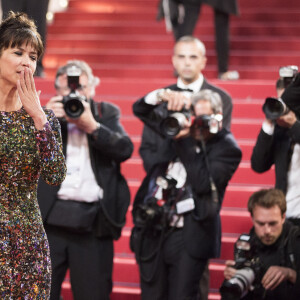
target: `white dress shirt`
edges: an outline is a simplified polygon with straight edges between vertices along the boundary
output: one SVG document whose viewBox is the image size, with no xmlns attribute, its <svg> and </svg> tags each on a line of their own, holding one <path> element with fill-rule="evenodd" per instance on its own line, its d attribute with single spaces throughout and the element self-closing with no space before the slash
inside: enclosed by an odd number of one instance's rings
<svg viewBox="0 0 300 300">
<path fill-rule="evenodd" d="M 65 179 L 62 184 L 58 193 L 58 198 L 64 200 L 72 200 L 86 202 L 93 202 L 97 201 L 103 197 L 103 189 L 97 184 L 91 165 L 87 138 L 86 134 L 73 124 L 68 124 L 68 143 L 66 156 L 67 174 Z"/>
</svg>

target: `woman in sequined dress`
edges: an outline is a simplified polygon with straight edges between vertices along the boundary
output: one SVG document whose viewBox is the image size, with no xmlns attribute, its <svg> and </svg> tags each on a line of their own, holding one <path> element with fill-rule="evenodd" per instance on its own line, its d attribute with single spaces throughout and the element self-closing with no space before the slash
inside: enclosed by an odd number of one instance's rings
<svg viewBox="0 0 300 300">
<path fill-rule="evenodd" d="M 42 223 L 36 195 L 38 179 L 40 175 L 50 184 L 55 185 L 60 184 L 64 179 L 66 168 L 62 150 L 59 124 L 52 111 L 43 109 L 40 104 L 39 96 L 36 90 L 33 76 L 36 66 L 37 60 L 43 52 L 43 46 L 39 35 L 33 22 L 25 14 L 12 12 L 0 25 L 0 296 L 0 300 L 13 299 L 49 299 L 51 271 L 48 242 Z"/>
</svg>

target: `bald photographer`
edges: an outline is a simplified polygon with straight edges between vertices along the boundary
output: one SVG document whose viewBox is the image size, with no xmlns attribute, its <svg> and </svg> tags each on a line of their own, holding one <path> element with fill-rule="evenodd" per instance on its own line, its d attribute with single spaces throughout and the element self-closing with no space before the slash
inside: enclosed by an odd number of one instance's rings
<svg viewBox="0 0 300 300">
<path fill-rule="evenodd" d="M 222 102 L 218 94 L 210 90 L 205 89 L 191 96 L 183 92 L 164 89 L 159 92 L 155 102 L 144 97 L 134 103 L 133 108 L 134 114 L 157 135 L 161 137 L 161 147 L 154 153 L 149 152 L 147 173 L 136 195 L 133 206 L 133 214 L 134 226 L 131 237 L 131 247 L 134 252 L 139 265 L 142 294 L 142 299 L 171 300 L 196 299 L 200 279 L 209 259 L 220 255 L 221 237 L 221 230 L 220 211 L 225 191 L 229 181 L 237 168 L 241 159 L 241 151 L 232 134 L 226 129 L 222 127 Z"/>
</svg>

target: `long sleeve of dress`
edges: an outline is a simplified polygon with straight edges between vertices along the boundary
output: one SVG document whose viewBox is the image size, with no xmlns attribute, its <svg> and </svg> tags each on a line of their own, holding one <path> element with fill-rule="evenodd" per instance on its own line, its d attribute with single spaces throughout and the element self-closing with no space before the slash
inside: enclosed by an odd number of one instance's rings
<svg viewBox="0 0 300 300">
<path fill-rule="evenodd" d="M 57 119 L 52 111 L 47 111 L 47 115 L 48 121 L 45 125 L 43 129 L 36 132 L 36 137 L 38 152 L 39 150 L 41 169 L 41 174 L 43 178 L 48 184 L 53 185 L 58 185 L 64 180 L 66 173 L 66 168 L 65 159 L 63 154 L 61 133 L 60 130 L 60 125 Z"/>
</svg>

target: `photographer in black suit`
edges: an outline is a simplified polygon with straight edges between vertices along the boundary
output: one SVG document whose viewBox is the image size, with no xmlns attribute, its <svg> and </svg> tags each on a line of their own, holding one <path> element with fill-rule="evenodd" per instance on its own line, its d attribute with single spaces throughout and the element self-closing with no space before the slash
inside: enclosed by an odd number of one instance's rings
<svg viewBox="0 0 300 300">
<path fill-rule="evenodd" d="M 190 36 L 184 36 L 178 40 L 174 47 L 174 51 L 172 59 L 173 66 L 178 74 L 177 83 L 164 87 L 164 89 L 168 89 L 169 93 L 181 91 L 185 93 L 174 93 L 174 95 L 190 95 L 204 89 L 208 89 L 213 91 L 221 96 L 223 116 L 223 127 L 230 131 L 231 124 L 232 104 L 232 100 L 229 94 L 225 91 L 216 86 L 211 84 L 207 81 L 202 73 L 206 65 L 206 52 L 205 45 L 197 38 Z M 156 162 L 160 162 L 160 153 L 163 153 L 165 144 L 166 146 L 165 140 L 159 135 L 153 132 L 153 130 L 147 126 L 144 126 L 142 138 L 142 142 L 140 150 L 140 154 L 143 160 L 145 170 L 148 171 L 150 166 L 153 164 L 153 158 Z M 156 101 L 156 98 L 161 89 L 157 89 L 146 95 L 143 99 L 147 98 L 150 101 Z"/>
<path fill-rule="evenodd" d="M 300 225 L 300 170 L 300 130 L 299 113 L 296 107 L 288 101 L 293 100 L 293 91 L 297 89 L 294 82 L 291 84 L 291 80 L 295 80 L 296 73 L 290 65 L 281 69 L 286 72 L 290 70 L 290 75 L 286 77 L 280 77 L 277 83 L 277 91 L 278 99 L 274 98 L 267 98 L 263 107 L 266 114 L 266 118 L 263 123 L 251 156 L 251 167 L 255 172 L 262 173 L 268 170 L 274 165 L 275 169 L 276 182 L 275 187 L 282 190 L 286 194 L 287 208 L 286 217 L 295 224 Z M 287 106 L 282 102 L 281 97 L 289 105 Z M 296 105 L 300 101 L 293 101 Z M 283 72 L 282 76 L 286 76 Z"/>
<path fill-rule="evenodd" d="M 162 89 L 155 90 L 143 97 L 145 101 L 156 103 L 157 99 L 157 96 L 162 90 L 167 89 L 169 94 L 178 97 L 188 97 L 204 89 L 208 89 L 218 94 L 221 98 L 223 115 L 222 126 L 230 131 L 231 124 L 232 104 L 232 100 L 229 94 L 225 91 L 207 81 L 202 73 L 205 69 L 207 59 L 205 45 L 197 38 L 190 36 L 184 36 L 177 41 L 174 47 L 174 51 L 172 59 L 173 66 L 178 75 L 177 82 Z M 139 152 L 143 160 L 144 168 L 148 172 L 154 164 L 164 161 L 164 156 L 170 149 L 172 141 L 164 139 L 160 134 L 158 134 L 146 125 L 143 130 L 141 148 L 140 146 Z M 203 299 L 207 298 L 209 286 L 209 277 L 208 264 L 201 279 L 201 284 L 200 291 Z"/>
<path fill-rule="evenodd" d="M 153 98 L 142 98 L 133 104 L 133 112 L 156 135 L 160 137 L 161 141 L 158 150 L 149 149 L 147 160 L 147 175 L 144 180 L 136 195 L 133 207 L 133 217 L 135 225 L 132 232 L 131 241 L 131 246 L 135 253 L 140 270 L 141 279 L 142 299 L 171 300 L 196 299 L 200 279 L 209 259 L 220 255 L 221 237 L 220 210 L 226 188 L 241 159 L 241 151 L 231 133 L 226 129 L 222 127 L 222 103 L 219 95 L 211 90 L 202 90 L 191 97 L 183 92 L 166 89 L 161 91 Z M 149 144 L 142 144 L 144 151 Z"/>
<path fill-rule="evenodd" d="M 58 69 L 55 82 L 57 94 L 48 101 L 46 106 L 51 109 L 60 120 L 64 153 L 66 157 L 67 173 L 65 181 L 59 186 L 52 188 L 42 180 L 39 181 L 38 192 L 38 199 L 49 242 L 52 268 L 51 300 L 59 300 L 61 287 L 68 268 L 70 269 L 70 277 L 74 298 L 80 300 L 108 300 L 112 289 L 113 251 L 113 240 L 119 239 L 130 200 L 129 188 L 125 179 L 120 172 L 120 165 L 131 156 L 133 149 L 133 144 L 120 123 L 120 111 L 118 107 L 107 102 L 97 102 L 93 100 L 99 80 L 93 73 L 88 64 L 83 61 L 73 60 Z"/>
</svg>

